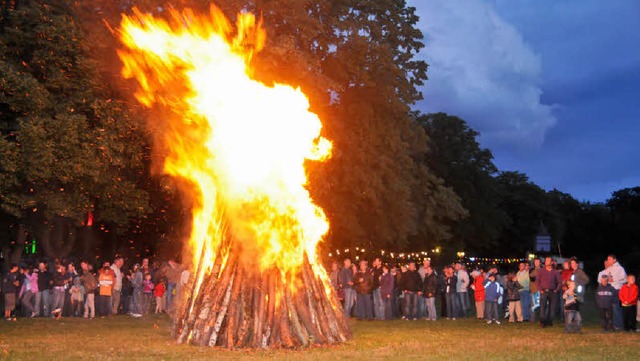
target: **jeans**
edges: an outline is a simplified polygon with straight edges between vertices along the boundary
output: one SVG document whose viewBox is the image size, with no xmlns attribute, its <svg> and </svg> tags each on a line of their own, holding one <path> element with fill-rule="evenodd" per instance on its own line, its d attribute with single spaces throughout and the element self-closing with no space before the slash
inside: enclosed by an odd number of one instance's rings
<svg viewBox="0 0 640 361">
<path fill-rule="evenodd" d="M 138 288 L 133 290 L 133 294 L 130 312 L 132 314 L 142 314 L 142 288 Z"/>
<path fill-rule="evenodd" d="M 404 292 L 405 312 L 404 317 L 410 319 L 417 318 L 418 309 L 417 305 L 419 296 L 416 292 L 406 291 Z"/>
<path fill-rule="evenodd" d="M 85 318 L 89 317 L 94 318 L 95 316 L 95 295 L 92 291 L 86 295 L 86 296 L 84 308 L 84 316 Z"/>
<path fill-rule="evenodd" d="M 425 298 L 425 301 L 427 313 L 427 317 L 431 320 L 435 321 L 436 320 L 436 316 L 435 297 L 428 297 L 430 298 Z"/>
<path fill-rule="evenodd" d="M 554 311 L 557 307 L 558 294 L 551 291 L 546 291 L 540 294 L 540 323 L 544 326 L 551 326 L 553 323 Z"/>
<path fill-rule="evenodd" d="M 98 309 L 100 313 L 101 316 L 107 316 L 111 315 L 112 309 L 112 303 L 111 296 L 102 295 L 98 295 Z"/>
<path fill-rule="evenodd" d="M 621 304 L 618 297 L 619 290 L 616 290 L 613 295 L 614 299 L 612 310 L 612 317 L 614 328 L 617 330 L 622 330 L 624 326 L 622 313 L 622 309 Z"/>
<path fill-rule="evenodd" d="M 484 311 L 486 320 L 489 321 L 499 321 L 498 310 L 498 305 L 497 301 L 485 301 L 485 309 Z"/>
<path fill-rule="evenodd" d="M 355 289 L 351 288 L 344 288 L 344 309 L 345 317 L 351 317 L 352 308 L 353 308 L 355 302 L 356 294 Z"/>
<path fill-rule="evenodd" d="M 35 296 L 34 292 L 29 291 L 25 291 L 23 295 L 22 296 L 21 303 L 24 314 L 24 315 L 28 317 L 31 316 L 34 311 L 33 300 Z"/>
<path fill-rule="evenodd" d="M 529 290 L 522 290 L 518 293 L 520 293 L 520 297 L 523 320 L 527 322 L 530 318 L 531 310 L 531 295 Z"/>
<path fill-rule="evenodd" d="M 60 309 L 61 313 L 64 307 L 65 295 L 65 289 L 61 287 L 56 287 L 54 290 L 53 297 L 53 301 L 51 305 L 51 310 L 54 311 L 58 309 Z"/>
<path fill-rule="evenodd" d="M 457 293 L 447 293 L 446 296 L 446 317 L 449 318 L 454 318 L 458 317 L 458 313 L 459 313 L 457 305 L 458 301 Z"/>
<path fill-rule="evenodd" d="M 425 318 L 427 317 L 426 298 L 421 296 L 418 299 L 418 317 L 421 318 Z"/>
<path fill-rule="evenodd" d="M 357 293 L 356 310 L 356 317 L 361 320 L 366 319 L 368 320 L 373 319 L 372 294 L 363 294 Z"/>
<path fill-rule="evenodd" d="M 458 313 L 459 317 L 463 318 L 466 317 L 466 312 L 469 308 L 469 302 L 468 293 L 466 292 L 457 292 L 458 300 L 457 299 L 458 303 L 457 302 L 458 308 Z"/>
<path fill-rule="evenodd" d="M 45 291 L 40 291 L 36 294 L 35 305 L 35 311 L 39 316 L 42 308 L 42 316 L 47 318 L 50 314 L 49 295 L 49 290 L 43 290 Z"/>
<path fill-rule="evenodd" d="M 167 289 L 165 295 L 165 310 L 169 310 L 172 304 L 173 300 L 173 292 L 176 287 L 176 283 L 167 282 Z"/>
<path fill-rule="evenodd" d="M 578 311 L 570 310 L 565 310 L 564 312 L 565 324 L 565 332 L 579 332 L 580 330 L 581 323 L 581 319 L 580 315 Z"/>
<path fill-rule="evenodd" d="M 375 319 L 380 320 L 386 319 L 385 318 L 385 305 L 381 294 L 381 290 L 382 289 L 378 288 L 373 290 L 373 309 L 375 317 Z"/>
<path fill-rule="evenodd" d="M 393 313 L 392 309 L 393 301 L 393 296 L 391 296 L 387 298 L 383 298 L 384 316 L 384 320 L 392 320 L 393 318 Z"/>
</svg>

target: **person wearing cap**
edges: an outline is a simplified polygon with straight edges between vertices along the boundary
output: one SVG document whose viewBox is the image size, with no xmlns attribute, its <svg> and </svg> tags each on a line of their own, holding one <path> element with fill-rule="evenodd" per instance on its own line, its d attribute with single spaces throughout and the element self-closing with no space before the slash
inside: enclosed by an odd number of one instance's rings
<svg viewBox="0 0 640 361">
<path fill-rule="evenodd" d="M 612 315 L 612 309 L 614 301 L 618 301 L 613 297 L 616 293 L 615 288 L 610 284 L 608 275 L 605 274 L 600 277 L 600 282 L 596 292 L 596 303 L 599 311 L 603 332 L 614 331 Z"/>
</svg>

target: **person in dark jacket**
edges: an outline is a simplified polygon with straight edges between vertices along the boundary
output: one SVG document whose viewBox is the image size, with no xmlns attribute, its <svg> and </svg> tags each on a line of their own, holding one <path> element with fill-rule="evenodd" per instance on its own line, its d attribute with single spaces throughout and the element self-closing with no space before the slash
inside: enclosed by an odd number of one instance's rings
<svg viewBox="0 0 640 361">
<path fill-rule="evenodd" d="M 19 269 L 17 264 L 12 264 L 9 269 L 9 271 L 3 276 L 1 288 L 4 295 L 4 302 L 5 316 L 7 320 L 16 320 L 15 315 L 12 319 L 12 314 L 16 306 L 16 302 L 20 284 L 18 277 L 18 269 Z"/>
<path fill-rule="evenodd" d="M 38 316 L 42 312 L 42 317 L 49 317 L 51 309 L 50 308 L 50 290 L 52 286 L 52 274 L 48 271 L 46 262 L 42 261 L 38 263 L 38 291 L 36 295 L 35 304 L 35 311 Z"/>
<path fill-rule="evenodd" d="M 373 273 L 368 269 L 366 261 L 362 260 L 360 263 L 358 272 L 354 276 L 353 282 L 357 294 L 356 309 L 356 317 L 360 320 L 366 319 L 368 320 L 373 319 L 373 306 L 372 301 L 373 279 Z"/>
<path fill-rule="evenodd" d="M 353 280 L 353 273 L 351 269 L 352 264 L 350 259 L 346 258 L 343 262 L 344 267 L 339 271 L 338 278 L 339 286 L 344 293 L 344 311 L 345 317 L 350 317 L 352 310 L 356 298 Z"/>
<path fill-rule="evenodd" d="M 382 274 L 379 281 L 380 287 L 380 293 L 383 301 L 384 309 L 384 320 L 391 320 L 393 317 L 392 307 L 394 295 L 394 276 L 390 272 L 388 265 L 382 265 Z"/>
<path fill-rule="evenodd" d="M 371 270 L 373 278 L 373 289 L 372 293 L 373 301 L 373 309 L 375 318 L 382 321 L 385 317 L 385 304 L 383 298 L 381 294 L 380 283 L 380 277 L 383 275 L 382 262 L 380 258 L 375 258 L 373 262 L 373 267 Z"/>
<path fill-rule="evenodd" d="M 596 303 L 599 310 L 603 332 L 614 331 L 612 313 L 613 302 L 617 301 L 614 296 L 616 292 L 615 288 L 609 283 L 608 275 L 602 275 L 599 285 L 596 292 Z"/>
<path fill-rule="evenodd" d="M 520 290 L 522 287 L 518 281 L 515 273 L 509 273 L 506 288 L 506 295 L 508 303 L 509 321 L 512 323 L 516 320 L 515 316 L 517 313 L 517 322 L 523 322 L 523 315 L 521 305 L 520 294 Z"/>
<path fill-rule="evenodd" d="M 437 276 L 436 276 L 432 267 L 428 266 L 426 270 L 423 286 L 423 294 L 426 300 L 427 319 L 435 322 L 436 318 L 435 297 L 437 293 L 438 285 Z"/>
<path fill-rule="evenodd" d="M 402 279 L 402 288 L 405 305 L 405 314 L 402 319 L 410 319 L 417 320 L 418 314 L 418 297 L 420 297 L 422 293 L 422 280 L 416 268 L 415 262 L 410 262 L 407 272 L 404 273 Z"/>
<path fill-rule="evenodd" d="M 449 266 L 446 268 L 445 281 L 446 309 L 447 309 L 447 319 L 455 320 L 455 319 L 459 312 L 457 305 L 457 294 L 456 290 L 457 280 L 457 276 L 455 275 L 453 267 Z"/>
</svg>

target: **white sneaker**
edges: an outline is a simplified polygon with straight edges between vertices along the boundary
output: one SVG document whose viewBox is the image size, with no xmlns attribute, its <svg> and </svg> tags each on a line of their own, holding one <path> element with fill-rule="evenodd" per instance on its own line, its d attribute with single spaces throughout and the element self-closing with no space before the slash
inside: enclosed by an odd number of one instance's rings
<svg viewBox="0 0 640 361">
<path fill-rule="evenodd" d="M 486 322 L 488 323 L 486 324 L 490 324 L 493 322 L 490 320 Z"/>
<path fill-rule="evenodd" d="M 500 321 L 496 320 L 495 323 L 499 325 L 500 325 Z"/>
</svg>

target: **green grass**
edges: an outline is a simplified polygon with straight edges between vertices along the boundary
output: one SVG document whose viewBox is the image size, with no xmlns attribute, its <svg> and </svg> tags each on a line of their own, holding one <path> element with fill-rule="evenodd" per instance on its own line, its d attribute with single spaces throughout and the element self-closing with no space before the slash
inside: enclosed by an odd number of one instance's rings
<svg viewBox="0 0 640 361">
<path fill-rule="evenodd" d="M 0 321 L 0 358 L 15 360 L 28 359 L 83 359 L 100 359 L 196 360 L 200 359 L 233 360 L 237 359 L 306 360 L 369 360 L 373 359 L 420 360 L 430 359 L 439 360 L 640 360 L 640 333 L 630 334 L 626 333 L 602 334 L 594 320 L 584 328 L 582 334 L 564 334 L 561 324 L 547 329 L 542 329 L 536 324 L 515 324 L 489 325 L 474 319 L 430 322 L 426 321 L 352 321 L 353 338 L 345 344 L 327 347 L 313 347 L 303 350 L 231 350 L 180 345 L 174 343 L 169 334 L 170 322 L 169 317 L 152 315 L 141 319 L 134 319 L 127 316 L 91 320 L 77 319 L 21 319 L 16 322 Z"/>
</svg>

